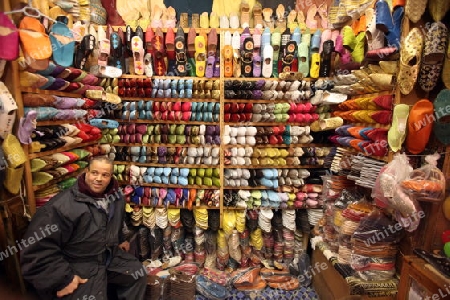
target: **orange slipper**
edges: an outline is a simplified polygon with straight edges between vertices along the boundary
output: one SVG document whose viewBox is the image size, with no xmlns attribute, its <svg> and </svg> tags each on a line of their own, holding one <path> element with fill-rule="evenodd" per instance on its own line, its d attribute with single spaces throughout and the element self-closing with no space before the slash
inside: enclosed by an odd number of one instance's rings
<svg viewBox="0 0 450 300">
<path fill-rule="evenodd" d="M 227 77 L 232 77 L 233 75 L 233 49 L 231 45 L 225 45 L 223 49 L 224 53 L 224 76 Z"/>
<path fill-rule="evenodd" d="M 415 103 L 413 107 L 411 108 L 408 119 L 408 126 L 406 142 L 406 147 L 409 152 L 415 154 L 421 153 L 425 148 L 427 144 L 433 127 L 434 117 L 434 110 L 433 103 L 426 99 L 422 99 Z"/>
<path fill-rule="evenodd" d="M 19 28 L 19 32 L 21 48 L 28 63 L 30 67 L 36 70 L 45 70 L 48 66 L 50 58 L 52 54 L 52 48 L 49 36 L 46 34 L 44 26 L 40 23 L 38 19 L 31 17 L 25 16 L 20 23 Z"/>
</svg>

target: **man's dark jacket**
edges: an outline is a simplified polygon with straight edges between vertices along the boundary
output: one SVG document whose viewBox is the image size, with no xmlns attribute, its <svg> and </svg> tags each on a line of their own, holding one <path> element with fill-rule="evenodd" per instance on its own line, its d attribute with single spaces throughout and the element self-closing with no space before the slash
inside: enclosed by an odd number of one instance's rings
<svg viewBox="0 0 450 300">
<path fill-rule="evenodd" d="M 123 251 L 117 247 L 121 242 L 121 232 L 125 210 L 123 196 L 117 192 L 108 196 L 111 200 L 109 215 L 102 209 L 97 207 L 95 199 L 81 192 L 77 184 L 58 194 L 45 205 L 38 209 L 29 226 L 24 239 L 33 236 L 37 233 L 42 236 L 41 230 L 48 225 L 57 225 L 57 231 L 47 235 L 41 240 L 24 248 L 21 254 L 21 262 L 23 278 L 33 285 L 40 294 L 42 299 L 51 299 L 56 298 L 56 291 L 63 289 L 73 280 L 74 274 L 89 280 L 81 285 L 70 298 L 77 299 L 77 296 L 94 296 L 96 300 L 106 299 L 107 280 L 106 269 L 112 257 L 117 257 L 127 263 L 114 264 L 115 272 L 123 274 L 133 274 L 137 270 L 130 270 L 137 265 L 135 257 Z"/>
</svg>

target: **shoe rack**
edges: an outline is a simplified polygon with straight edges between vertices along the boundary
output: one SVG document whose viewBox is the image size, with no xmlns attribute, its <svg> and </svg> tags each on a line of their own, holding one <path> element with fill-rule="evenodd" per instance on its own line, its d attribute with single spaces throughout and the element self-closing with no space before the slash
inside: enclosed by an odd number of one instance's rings
<svg viewBox="0 0 450 300">
<path fill-rule="evenodd" d="M 130 166 L 134 165 L 139 167 L 156 168 L 171 168 L 206 169 L 217 168 L 220 175 L 220 184 L 215 186 L 193 184 L 183 185 L 177 184 L 145 183 L 137 184 L 136 186 L 155 188 L 159 187 L 173 189 L 194 189 L 213 190 L 219 193 L 219 206 L 192 205 L 194 208 L 220 209 L 221 220 L 225 210 L 234 209 L 245 209 L 236 207 L 228 207 L 224 205 L 224 194 L 232 190 L 266 190 L 271 189 L 260 184 L 234 187 L 226 185 L 224 174 L 228 169 L 247 169 L 254 174 L 257 170 L 266 169 L 288 170 L 293 168 L 298 169 L 321 169 L 323 165 L 307 165 L 303 164 L 294 166 L 285 164 L 281 165 L 233 165 L 225 163 L 227 151 L 234 147 L 239 148 L 265 149 L 271 147 L 287 150 L 302 147 L 332 147 L 331 144 L 316 143 L 294 144 L 279 142 L 272 144 L 267 142 L 254 145 L 250 144 L 225 144 L 224 139 L 224 133 L 227 126 L 236 127 L 253 127 L 257 128 L 283 126 L 307 126 L 307 123 L 289 122 L 279 121 L 253 122 L 249 120 L 242 121 L 224 120 L 226 104 L 242 106 L 249 103 L 253 105 L 258 104 L 270 104 L 285 103 L 289 104 L 292 100 L 282 99 L 273 100 L 253 99 L 225 99 L 225 85 L 227 81 L 238 81 L 255 83 L 262 80 L 266 82 L 275 81 L 282 81 L 277 78 L 245 78 L 225 77 L 223 53 L 224 35 L 226 31 L 235 31 L 231 29 L 216 29 L 218 33 L 220 60 L 220 77 L 207 78 L 199 77 L 152 76 L 153 90 L 155 86 L 155 80 L 179 80 L 199 82 L 203 84 L 207 81 L 219 81 L 220 99 L 206 98 L 160 98 L 122 97 L 122 103 L 143 100 L 145 103 L 149 101 L 173 104 L 177 102 L 204 103 L 215 103 L 220 105 L 219 118 L 211 122 L 199 121 L 170 120 L 140 119 L 126 120 L 119 118 L 112 118 L 121 125 L 136 124 L 146 124 L 150 126 L 164 125 L 199 126 L 218 126 L 220 130 L 220 144 L 211 144 L 211 148 L 219 148 L 219 161 L 218 165 L 208 164 L 192 164 L 147 162 L 143 163 L 119 160 L 114 163 L 126 167 L 120 167 L 127 175 Z M 192 144 L 186 143 L 127 143 L 122 141 L 110 144 L 116 147 L 174 147 L 184 149 L 190 147 L 202 147 L 206 145 L 197 143 Z M 122 75 L 118 80 L 141 80 L 148 77 L 140 75 Z M 299 190 L 299 186 L 290 188 L 280 186 L 274 190 L 282 191 L 289 190 L 293 191 Z M 126 174 L 120 182 L 122 185 L 131 184 Z M 310 78 L 305 78 L 303 82 L 309 82 Z M 184 207 L 189 206 L 186 199 Z M 186 34 L 190 29 L 184 29 Z M 207 34 L 210 30 L 204 30 Z M 171 205 L 168 207 L 176 207 Z"/>
</svg>

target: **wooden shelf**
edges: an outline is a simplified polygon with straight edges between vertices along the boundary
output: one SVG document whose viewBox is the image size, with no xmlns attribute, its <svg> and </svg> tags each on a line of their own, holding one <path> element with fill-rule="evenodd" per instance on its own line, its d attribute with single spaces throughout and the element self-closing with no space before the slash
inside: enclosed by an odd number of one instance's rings
<svg viewBox="0 0 450 300">
<path fill-rule="evenodd" d="M 219 125 L 219 122 L 215 122 L 195 121 L 185 121 L 157 120 L 153 120 L 133 119 L 128 120 L 120 119 L 111 119 L 118 122 L 127 123 L 134 123 L 155 124 L 176 124 L 183 125 L 181 124 L 188 125 Z"/>
<path fill-rule="evenodd" d="M 288 99 L 267 100 L 263 99 L 231 99 L 225 98 L 224 101 L 226 103 L 248 103 L 249 101 L 252 103 L 286 103 L 293 102 L 292 100 Z M 302 101 L 293 101 L 296 103 L 302 103 Z"/>
<path fill-rule="evenodd" d="M 143 163 L 124 161 L 114 161 L 114 164 L 121 165 L 133 165 L 145 167 L 160 167 L 181 168 L 211 168 L 215 167 L 219 168 L 219 165 L 215 165 L 197 164 L 192 165 L 190 164 L 170 164 L 150 163 Z"/>
<path fill-rule="evenodd" d="M 47 151 L 34 153 L 29 154 L 28 157 L 30 159 L 37 158 L 50 155 L 57 153 L 63 152 L 64 151 L 68 151 L 73 149 L 80 148 L 96 144 L 99 142 L 97 141 L 93 141 L 89 142 L 65 146 L 55 149 Z"/>
<path fill-rule="evenodd" d="M 127 147 L 138 146 L 157 147 L 203 147 L 206 145 L 200 144 L 168 144 L 156 143 L 158 144 L 152 143 L 110 143 L 111 146 L 129 146 Z M 209 145 L 209 144 L 205 146 L 216 147 L 220 147 L 220 145 L 215 145 L 217 144 Z"/>
<path fill-rule="evenodd" d="M 126 202 L 132 206 L 146 207 L 157 208 L 163 208 L 167 206 L 163 206 L 157 205 L 159 206 L 145 205 L 139 205 L 132 202 Z M 201 206 L 193 206 L 193 209 L 220 209 L 219 207 L 213 206 L 199 205 Z M 166 208 L 171 209 L 189 209 L 185 206 L 180 206 L 170 205 Z"/>
<path fill-rule="evenodd" d="M 243 168 L 248 169 L 269 169 L 267 168 L 274 169 L 303 169 L 320 168 L 324 168 L 323 165 L 287 165 L 283 166 L 269 165 L 260 165 L 256 166 L 250 165 L 251 166 L 241 165 L 224 165 L 225 170 L 226 169 L 239 169 Z"/>
<path fill-rule="evenodd" d="M 129 101 L 138 101 L 143 100 L 143 101 L 164 102 L 210 102 L 219 103 L 220 101 L 219 99 L 205 98 L 156 98 L 158 97 L 152 98 L 131 97 L 121 97 L 122 100 Z"/>
<path fill-rule="evenodd" d="M 274 188 L 270 188 L 265 186 L 257 186 L 253 187 L 247 186 L 232 187 L 230 186 L 224 186 L 223 189 L 226 190 L 267 190 L 271 189 L 275 190 Z"/>
<path fill-rule="evenodd" d="M 33 185 L 33 191 L 35 192 L 37 191 L 45 188 L 69 178 L 75 177 L 75 178 L 79 175 L 84 172 L 84 168 L 81 168 L 76 171 L 71 173 L 68 173 L 58 178 L 50 180 L 48 183 L 40 185 Z"/>
<path fill-rule="evenodd" d="M 148 187 L 154 187 L 173 188 L 187 188 L 211 190 L 218 190 L 221 188 L 216 186 L 196 185 L 185 185 L 173 184 L 153 183 L 144 183 L 139 185 L 139 186 Z"/>
<path fill-rule="evenodd" d="M 286 122 L 282 123 L 283 122 L 225 122 L 226 125 L 243 127 L 248 126 L 280 126 L 281 123 L 283 126 L 289 125 L 298 126 L 310 126 L 311 123 L 302 123 Z"/>
<path fill-rule="evenodd" d="M 328 147 L 332 148 L 333 147 L 337 147 L 330 144 L 312 143 L 308 144 L 278 144 L 274 145 L 270 144 L 248 145 L 234 144 L 228 144 L 224 145 L 225 148 L 242 147 L 263 148 L 279 148 L 284 147 L 282 148 L 297 147 Z"/>
<path fill-rule="evenodd" d="M 275 207 L 265 207 L 259 206 L 251 208 L 245 207 L 230 207 L 224 206 L 223 209 L 226 210 L 258 210 L 265 209 L 269 208 L 275 210 L 296 210 L 300 209 L 305 210 L 303 209 L 308 209 L 308 207 L 301 208 L 289 207 L 285 208 Z M 321 207 L 316 207 L 319 208 L 323 208 Z M 314 209 L 316 209 L 315 207 Z"/>
<path fill-rule="evenodd" d="M 181 76 L 152 76 L 152 79 L 180 79 L 189 80 L 189 79 L 206 81 L 210 80 L 214 81 L 215 80 L 220 80 L 220 77 L 215 77 L 209 78 L 203 77 L 199 77 Z"/>
<path fill-rule="evenodd" d="M 50 126 L 66 124 L 76 124 L 85 123 L 87 122 L 83 119 L 70 119 L 66 120 L 47 120 L 37 121 L 37 126 Z"/>
<path fill-rule="evenodd" d="M 26 87 L 20 87 L 20 90 L 25 93 L 32 93 L 39 94 L 52 95 L 64 97 L 78 98 L 82 98 L 83 96 L 80 94 L 63 92 L 55 90 L 42 90 L 34 88 Z"/>
</svg>

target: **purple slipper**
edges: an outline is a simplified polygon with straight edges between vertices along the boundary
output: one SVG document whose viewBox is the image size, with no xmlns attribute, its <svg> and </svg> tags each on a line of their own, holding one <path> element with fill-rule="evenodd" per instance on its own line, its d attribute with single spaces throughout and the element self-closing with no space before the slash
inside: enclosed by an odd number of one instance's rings
<svg viewBox="0 0 450 300">
<path fill-rule="evenodd" d="M 216 57 L 215 62 L 214 72 L 213 76 L 218 78 L 219 76 L 220 78 L 220 57 Z"/>
<path fill-rule="evenodd" d="M 32 141 L 31 136 L 32 132 L 36 129 L 36 123 L 37 113 L 35 110 L 31 110 L 26 113 L 24 117 L 21 118 L 19 124 L 18 137 L 19 139 L 22 144 L 30 144 Z"/>
<path fill-rule="evenodd" d="M 65 83 L 67 83 L 67 81 L 61 78 L 55 78 L 55 81 L 46 89 L 49 90 L 58 90 L 64 87 L 65 85 L 66 87 L 69 86 Z"/>
<path fill-rule="evenodd" d="M 215 61 L 215 56 L 209 56 L 207 60 L 207 63 L 205 73 L 205 77 L 208 78 L 212 78 L 214 73 Z"/>
<path fill-rule="evenodd" d="M 62 109 L 69 109 L 73 108 L 77 105 L 78 99 L 78 98 L 61 97 L 55 96 L 54 95 L 55 100 L 54 104 L 55 108 Z"/>
<path fill-rule="evenodd" d="M 259 55 L 253 55 L 253 77 L 260 77 L 261 75 L 261 70 L 262 72 L 261 65 L 261 56 Z"/>
</svg>

